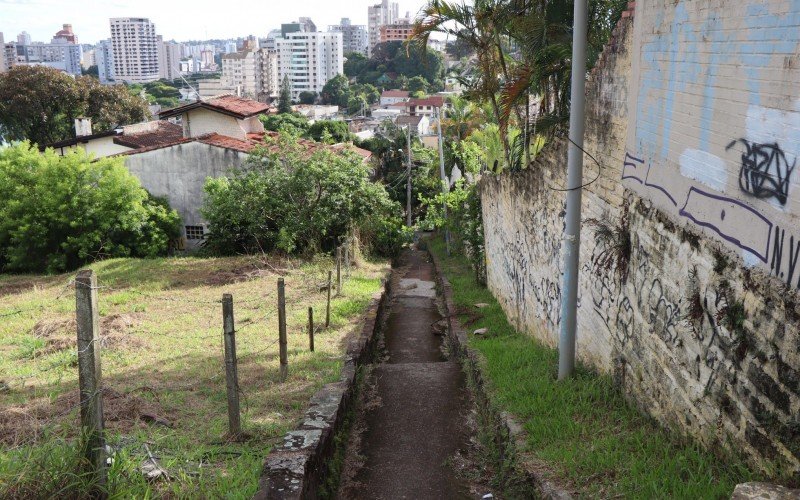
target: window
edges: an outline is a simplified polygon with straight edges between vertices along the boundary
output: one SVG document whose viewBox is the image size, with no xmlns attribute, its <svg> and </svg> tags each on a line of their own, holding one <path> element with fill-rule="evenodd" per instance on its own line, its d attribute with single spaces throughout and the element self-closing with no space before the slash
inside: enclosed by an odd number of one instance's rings
<svg viewBox="0 0 800 500">
<path fill-rule="evenodd" d="M 190 226 L 185 226 L 186 236 L 187 240 L 200 240 L 204 239 L 204 226 L 198 226 L 194 225 Z"/>
</svg>

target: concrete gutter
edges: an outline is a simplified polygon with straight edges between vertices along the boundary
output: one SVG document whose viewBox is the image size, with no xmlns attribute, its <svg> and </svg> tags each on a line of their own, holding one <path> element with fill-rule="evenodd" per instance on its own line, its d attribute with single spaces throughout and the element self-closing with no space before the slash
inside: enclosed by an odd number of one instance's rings
<svg viewBox="0 0 800 500">
<path fill-rule="evenodd" d="M 345 416 L 354 403 L 356 376 L 358 368 L 369 361 L 373 353 L 378 332 L 383 319 L 391 280 L 384 278 L 384 289 L 373 296 L 366 313 L 363 326 L 348 342 L 340 381 L 325 385 L 311 398 L 309 407 L 305 413 L 301 425 L 284 436 L 284 442 L 272 449 L 265 462 L 255 499 L 298 499 L 317 498 L 318 491 L 328 472 L 328 464 L 335 451 L 334 438 L 341 429 Z"/>
<path fill-rule="evenodd" d="M 476 402 L 479 418 L 484 426 L 492 433 L 492 439 L 499 451 L 497 469 L 510 477 L 501 479 L 503 484 L 516 481 L 511 475 L 522 476 L 523 481 L 535 488 L 539 498 L 554 500 L 569 500 L 573 498 L 569 492 L 550 481 L 539 472 L 528 467 L 520 466 L 519 450 L 526 448 L 527 435 L 522 426 L 513 416 L 499 409 L 492 399 L 485 374 L 485 360 L 480 353 L 469 347 L 467 331 L 462 327 L 457 316 L 452 287 L 449 281 L 444 275 L 438 258 L 429 250 L 436 272 L 437 285 L 440 289 L 447 323 L 448 339 L 453 352 L 457 355 L 467 373 L 469 384 Z M 508 463 L 514 464 L 512 471 L 508 471 Z"/>
</svg>

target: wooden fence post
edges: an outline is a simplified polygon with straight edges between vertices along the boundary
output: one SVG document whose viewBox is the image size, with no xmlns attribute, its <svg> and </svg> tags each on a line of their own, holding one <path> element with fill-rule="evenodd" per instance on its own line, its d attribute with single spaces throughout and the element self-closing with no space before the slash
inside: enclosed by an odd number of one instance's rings
<svg viewBox="0 0 800 500">
<path fill-rule="evenodd" d="M 100 328 L 96 276 L 92 270 L 80 270 L 75 278 L 76 300 L 76 317 L 81 425 L 87 437 L 85 455 L 92 469 L 97 489 L 103 497 L 107 478 L 102 393 L 102 379 L 100 349 Z"/>
<path fill-rule="evenodd" d="M 332 271 L 328 271 L 327 292 L 327 299 L 326 314 L 325 325 L 326 329 L 330 326 L 330 309 L 331 299 L 332 277 Z"/>
<path fill-rule="evenodd" d="M 286 323 L 285 298 L 285 287 L 283 278 L 279 278 L 277 287 L 278 289 L 278 310 L 279 332 L 280 364 L 280 381 L 285 381 L 287 375 L 288 369 L 287 340 Z"/>
<path fill-rule="evenodd" d="M 314 329 L 313 308 L 309 306 L 308 311 L 308 322 L 309 344 L 310 352 L 314 352 Z"/>
<path fill-rule="evenodd" d="M 233 298 L 231 294 L 223 294 L 222 302 L 223 318 L 224 350 L 227 393 L 229 428 L 229 432 L 230 436 L 235 437 L 241 434 L 240 411 L 238 385 L 238 371 L 236 351 L 233 305 Z"/>
<path fill-rule="evenodd" d="M 341 273 L 342 255 L 342 248 L 337 246 L 336 253 L 336 264 L 337 286 L 337 296 L 341 295 L 342 287 L 342 277 Z"/>
<path fill-rule="evenodd" d="M 350 268 L 351 248 L 350 249 L 351 244 L 349 236 L 345 243 L 344 252 L 344 260 L 345 264 L 346 276 L 349 277 L 350 275 Z"/>
</svg>

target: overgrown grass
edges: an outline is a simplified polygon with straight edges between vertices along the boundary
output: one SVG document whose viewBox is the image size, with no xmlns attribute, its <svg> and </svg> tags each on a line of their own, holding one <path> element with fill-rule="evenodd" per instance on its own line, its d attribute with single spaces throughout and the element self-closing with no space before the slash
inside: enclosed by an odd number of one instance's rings
<svg viewBox="0 0 800 500">
<path fill-rule="evenodd" d="M 445 274 L 452 284 L 456 305 L 472 311 L 476 302 L 490 305 L 479 310 L 483 317 L 469 326 L 470 330 L 486 327 L 489 335 L 482 337 L 469 334 L 469 344 L 484 356 L 493 399 L 499 407 L 516 416 L 523 424 L 528 436 L 527 447 L 523 452 L 528 463 L 585 498 L 728 498 L 736 484 L 754 479 L 754 475 L 739 461 L 719 457 L 661 428 L 653 420 L 642 415 L 628 403 L 614 386 L 610 377 L 597 375 L 583 366 L 578 366 L 576 376 L 564 382 L 556 382 L 558 355 L 556 350 L 544 346 L 529 336 L 515 331 L 489 290 L 475 284 L 474 275 L 466 260 L 457 254 L 447 258 L 441 239 L 430 241 L 430 247 L 440 260 Z"/>
<path fill-rule="evenodd" d="M 340 377 L 346 336 L 352 332 L 389 266 L 385 263 L 361 263 L 344 283 L 342 294 L 332 299 L 330 328 L 317 332 L 314 353 L 308 352 L 307 309 L 314 306 L 316 326 L 324 327 L 326 293 L 319 289 L 333 263 L 325 257 L 307 263 L 242 257 L 213 259 L 179 258 L 146 260 L 114 259 L 92 265 L 98 276 L 99 309 L 103 326 L 102 366 L 108 442 L 117 450 L 109 475 L 109 490 L 113 497 L 250 498 L 255 492 L 264 457 L 285 432 L 295 426 L 314 391 Z M 75 299 L 70 276 L 0 276 L 0 460 L 0 497 L 83 497 L 92 485 L 82 472 L 78 441 L 77 378 L 74 317 Z M 244 440 L 227 439 L 226 387 L 223 362 L 221 294 L 233 293 Z M 284 276 L 286 285 L 289 364 L 288 379 L 280 384 L 277 336 L 277 277 Z M 139 471 L 148 448 L 172 479 L 148 482 Z"/>
</svg>

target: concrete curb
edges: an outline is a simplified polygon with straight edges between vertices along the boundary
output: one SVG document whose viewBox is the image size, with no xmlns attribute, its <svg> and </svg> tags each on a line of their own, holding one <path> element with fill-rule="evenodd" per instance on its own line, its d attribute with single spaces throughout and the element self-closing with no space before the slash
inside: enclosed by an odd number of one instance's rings
<svg viewBox="0 0 800 500">
<path fill-rule="evenodd" d="M 335 452 L 334 438 L 341 429 L 345 416 L 354 403 L 356 376 L 357 369 L 370 360 L 374 349 L 378 331 L 384 315 L 391 282 L 388 274 L 384 279 L 384 288 L 373 296 L 366 313 L 364 323 L 359 333 L 349 340 L 345 356 L 340 381 L 326 385 L 314 395 L 299 427 L 287 433 L 282 444 L 276 446 L 267 456 L 254 499 L 298 499 L 317 498 L 319 487 L 327 474 L 328 462 Z"/>
<path fill-rule="evenodd" d="M 522 426 L 509 414 L 498 409 L 489 396 L 488 383 L 484 375 L 485 369 L 485 361 L 480 353 L 468 347 L 468 334 L 458 321 L 452 287 L 449 281 L 442 272 L 440 263 L 435 254 L 428 250 L 435 268 L 437 284 L 441 290 L 446 313 L 448 329 L 448 339 L 454 351 L 458 356 L 470 380 L 479 408 L 488 412 L 489 420 L 493 422 L 492 429 L 494 442 L 500 453 L 498 464 L 502 470 L 507 457 L 513 458 L 517 454 L 517 450 L 524 449 L 527 436 Z M 568 500 L 573 498 L 571 494 L 553 483 L 535 471 L 518 468 L 525 477 L 525 482 L 533 486 L 542 499 Z"/>
</svg>

